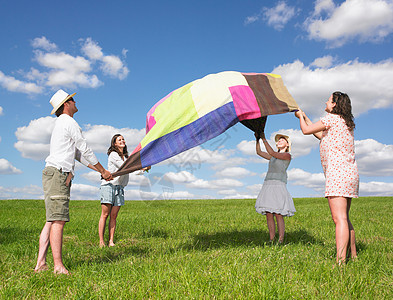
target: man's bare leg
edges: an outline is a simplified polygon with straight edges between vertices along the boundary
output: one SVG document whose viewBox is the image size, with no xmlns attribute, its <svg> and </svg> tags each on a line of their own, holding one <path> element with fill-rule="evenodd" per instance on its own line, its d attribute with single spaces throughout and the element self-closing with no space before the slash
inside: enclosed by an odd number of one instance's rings
<svg viewBox="0 0 393 300">
<path fill-rule="evenodd" d="M 62 248 L 63 234 L 63 230 L 65 223 L 65 221 L 54 221 L 52 225 L 50 236 L 50 242 L 53 256 L 54 266 L 54 273 L 59 274 L 64 274 L 69 275 L 68 271 L 63 264 L 62 257 Z"/>
<path fill-rule="evenodd" d="M 52 222 L 46 222 L 41 232 L 39 242 L 39 251 L 36 266 L 34 270 L 35 272 L 39 272 L 44 271 L 48 269 L 48 267 L 46 264 L 46 258 L 49 246 L 49 242 L 51 229 Z"/>
</svg>

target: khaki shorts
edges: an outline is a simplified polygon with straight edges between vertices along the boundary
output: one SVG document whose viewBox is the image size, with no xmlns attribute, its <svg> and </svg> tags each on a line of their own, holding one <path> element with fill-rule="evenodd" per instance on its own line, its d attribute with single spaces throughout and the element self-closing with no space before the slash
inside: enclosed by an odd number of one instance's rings
<svg viewBox="0 0 393 300">
<path fill-rule="evenodd" d="M 47 167 L 43 170 L 42 179 L 44 193 L 46 213 L 46 219 L 48 222 L 57 221 L 69 221 L 69 211 L 70 191 L 71 183 L 67 187 L 65 183 L 68 175 L 68 173 L 62 172 L 54 167 Z"/>
</svg>

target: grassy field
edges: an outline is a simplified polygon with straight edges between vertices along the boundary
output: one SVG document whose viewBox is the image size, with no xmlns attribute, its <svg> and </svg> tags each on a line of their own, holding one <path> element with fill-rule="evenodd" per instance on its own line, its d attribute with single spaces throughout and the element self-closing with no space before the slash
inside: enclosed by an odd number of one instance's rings
<svg viewBox="0 0 393 300">
<path fill-rule="evenodd" d="M 36 262 L 39 235 L 44 223 L 44 204 L 42 200 L 0 200 L 0 299 L 84 299 L 187 298 L 250 299 L 393 299 L 393 197 L 368 197 L 353 200 L 351 219 L 357 234 L 358 259 L 341 268 L 333 268 L 335 257 L 334 225 L 331 219 L 326 199 L 322 198 L 294 199 L 297 212 L 294 217 L 286 218 L 286 239 L 284 245 L 270 244 L 265 218 L 254 211 L 254 200 L 127 201 L 125 206 L 120 210 L 116 235 L 116 247 L 99 249 L 97 229 L 100 212 L 99 201 L 70 201 L 71 221 L 65 226 L 63 252 L 63 259 L 72 276 L 55 275 L 50 271 L 34 274 L 33 269 Z M 51 252 L 48 253 L 48 265 L 53 267 Z"/>
</svg>

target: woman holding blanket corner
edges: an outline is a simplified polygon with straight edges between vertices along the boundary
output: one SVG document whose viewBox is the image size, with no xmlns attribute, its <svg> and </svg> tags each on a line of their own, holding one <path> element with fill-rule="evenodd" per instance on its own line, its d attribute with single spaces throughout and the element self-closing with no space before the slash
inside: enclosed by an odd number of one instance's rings
<svg viewBox="0 0 393 300">
<path fill-rule="evenodd" d="M 288 136 L 280 134 L 275 135 L 276 144 L 278 151 L 274 151 L 266 140 L 264 133 L 262 133 L 260 137 L 259 134 L 255 134 L 256 138 L 256 154 L 270 161 L 267 174 L 264 183 L 256 201 L 255 208 L 257 212 L 266 216 L 270 239 L 271 242 L 274 241 L 275 235 L 275 225 L 274 216 L 276 219 L 279 236 L 278 243 L 283 243 L 285 232 L 285 224 L 283 216 L 293 216 L 296 211 L 294 205 L 293 200 L 286 187 L 287 179 L 287 175 L 286 171 L 291 161 L 290 146 L 290 140 Z M 259 139 L 261 138 L 267 151 L 268 152 L 261 151 Z"/>
<path fill-rule="evenodd" d="M 114 236 L 116 225 L 116 219 L 121 206 L 125 205 L 124 194 L 124 187 L 128 185 L 129 175 L 127 174 L 115 178 L 109 182 L 102 179 L 100 191 L 101 191 L 101 204 L 102 210 L 99 222 L 99 231 L 100 247 L 105 247 L 104 236 L 107 217 L 110 216 L 108 228 L 109 232 L 109 246 L 115 246 L 114 241 Z M 119 134 L 115 134 L 112 138 L 110 146 L 107 152 L 108 156 L 108 170 L 112 173 L 118 170 L 128 156 L 127 148 L 124 137 Z"/>
<path fill-rule="evenodd" d="M 355 241 L 355 232 L 349 217 L 349 213 L 352 198 L 358 198 L 359 180 L 358 170 L 355 159 L 354 146 L 354 130 L 355 126 L 350 99 L 347 94 L 339 92 L 334 92 L 326 103 L 326 109 L 327 115 L 317 122 L 313 124 L 303 111 L 299 110 L 294 114 L 300 119 L 300 126 L 303 134 L 314 134 L 320 141 L 320 151 L 321 161 L 326 179 L 325 188 L 325 196 L 328 200 L 329 205 L 332 217 L 336 227 L 335 233 L 337 254 L 336 262 L 340 265 L 346 262 L 348 244 L 350 247 L 352 259 L 357 257 Z"/>
</svg>

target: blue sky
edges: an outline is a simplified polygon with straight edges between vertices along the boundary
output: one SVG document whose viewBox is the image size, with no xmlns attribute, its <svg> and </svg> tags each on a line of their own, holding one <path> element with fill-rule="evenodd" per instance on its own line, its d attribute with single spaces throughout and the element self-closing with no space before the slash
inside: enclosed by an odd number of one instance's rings
<svg viewBox="0 0 393 300">
<path fill-rule="evenodd" d="M 154 104 L 174 89 L 208 74 L 224 71 L 269 72 L 281 75 L 288 89 L 302 109 L 315 121 L 324 115 L 325 102 L 333 91 L 339 90 L 348 93 L 351 98 L 356 125 L 355 135 L 356 155 L 360 176 L 360 196 L 393 196 L 393 135 L 391 131 L 393 106 L 393 0 L 305 1 L 220 1 L 38 1 L 15 1 L 0 2 L 0 177 L 0 199 L 42 199 L 41 174 L 49 148 L 50 135 L 55 119 L 50 113 L 49 99 L 59 87 L 70 93 L 76 92 L 75 100 L 79 111 L 74 117 L 80 125 L 89 144 L 103 165 L 107 164 L 106 150 L 114 133 L 122 133 L 131 152 L 144 136 L 145 115 Z M 222 135 L 200 146 L 153 167 L 147 175 L 132 174 L 125 193 L 128 199 L 255 198 L 261 188 L 267 168 L 267 161 L 255 155 L 254 135 L 239 123 Z M 324 179 L 319 157 L 318 142 L 314 137 L 301 135 L 298 122 L 292 113 L 268 117 L 265 134 L 271 139 L 278 132 L 291 135 L 293 143 L 292 149 L 293 159 L 288 170 L 288 189 L 294 197 L 323 197 Z M 72 190 L 72 199 L 99 199 L 99 175 L 78 164 Z"/>
</svg>

